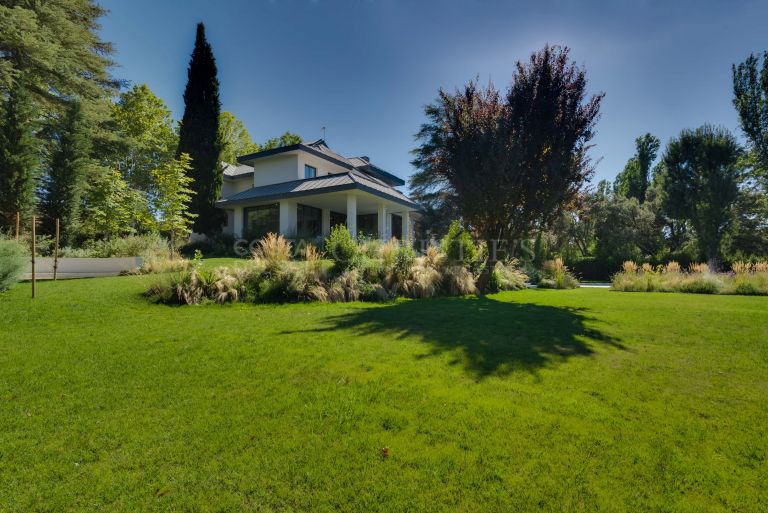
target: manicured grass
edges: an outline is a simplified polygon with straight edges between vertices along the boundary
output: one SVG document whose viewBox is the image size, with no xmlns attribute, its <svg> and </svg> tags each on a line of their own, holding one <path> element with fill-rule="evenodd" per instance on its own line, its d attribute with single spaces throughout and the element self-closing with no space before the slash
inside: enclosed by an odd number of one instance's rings
<svg viewBox="0 0 768 513">
<path fill-rule="evenodd" d="M 768 497 L 768 298 L 619 293 L 599 289 L 522 291 L 477 298 L 405 301 L 383 304 L 167 307 L 149 304 L 140 296 L 150 276 L 39 283 L 37 301 L 29 299 L 29 283 L 0 296 L 0 508 L 5 511 L 595 511 L 767 511 Z"/>
</svg>

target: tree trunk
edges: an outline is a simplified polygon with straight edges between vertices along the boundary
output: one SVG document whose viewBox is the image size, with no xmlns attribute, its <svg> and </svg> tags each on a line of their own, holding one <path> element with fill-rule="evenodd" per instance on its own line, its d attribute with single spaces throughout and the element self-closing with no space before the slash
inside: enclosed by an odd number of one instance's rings
<svg viewBox="0 0 768 513">
<path fill-rule="evenodd" d="M 488 292 L 488 287 L 491 278 L 491 274 L 495 265 L 498 260 L 497 256 L 498 248 L 496 243 L 497 239 L 486 239 L 486 243 L 488 251 L 488 256 L 486 260 L 485 265 L 477 281 L 478 295 L 483 296 Z"/>
</svg>

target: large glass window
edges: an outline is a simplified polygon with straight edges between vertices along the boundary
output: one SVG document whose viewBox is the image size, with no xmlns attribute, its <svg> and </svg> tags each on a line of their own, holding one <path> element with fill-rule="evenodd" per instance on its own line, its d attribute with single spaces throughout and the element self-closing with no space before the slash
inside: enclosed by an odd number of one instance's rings
<svg viewBox="0 0 768 513">
<path fill-rule="evenodd" d="M 250 239 L 256 239 L 264 237 L 268 233 L 278 233 L 279 229 L 279 204 L 270 204 L 261 206 L 244 208 L 244 214 L 245 220 L 244 224 L 245 228 L 244 233 L 245 238 Z"/>
<path fill-rule="evenodd" d="M 359 234 L 370 237 L 378 237 L 378 218 L 377 214 L 366 214 L 362 215 L 357 215 L 357 230 Z"/>
<path fill-rule="evenodd" d="M 322 235 L 322 210 L 318 208 L 308 206 L 299 204 L 297 207 L 297 237 L 300 239 L 310 239 L 318 237 Z"/>
<path fill-rule="evenodd" d="M 331 211 L 330 218 L 330 222 L 331 228 L 337 225 L 346 225 L 346 214 L 333 211 Z"/>
<path fill-rule="evenodd" d="M 402 217 L 399 215 L 392 215 L 392 222 L 391 220 L 392 226 L 392 236 L 400 240 L 402 239 Z"/>
<path fill-rule="evenodd" d="M 317 175 L 317 169 L 314 167 L 309 165 L 305 165 L 304 169 L 304 173 L 305 179 L 311 178 L 315 178 Z"/>
</svg>

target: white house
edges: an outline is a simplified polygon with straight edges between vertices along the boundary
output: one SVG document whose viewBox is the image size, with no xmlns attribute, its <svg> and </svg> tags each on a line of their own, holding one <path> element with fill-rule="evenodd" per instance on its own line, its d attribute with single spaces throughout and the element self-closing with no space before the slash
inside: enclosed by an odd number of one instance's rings
<svg viewBox="0 0 768 513">
<path fill-rule="evenodd" d="M 412 216 L 419 208 L 417 204 L 397 189 L 404 181 L 372 164 L 367 157 L 346 158 L 329 149 L 323 139 L 308 143 L 301 143 L 238 157 L 239 166 L 229 166 L 225 169 L 222 197 L 216 204 L 227 212 L 227 222 L 224 231 L 238 237 L 253 239 L 272 231 L 290 237 L 308 239 L 327 235 L 333 225 L 345 223 L 353 235 L 360 233 L 384 239 L 395 237 L 402 239 L 411 238 Z"/>
</svg>

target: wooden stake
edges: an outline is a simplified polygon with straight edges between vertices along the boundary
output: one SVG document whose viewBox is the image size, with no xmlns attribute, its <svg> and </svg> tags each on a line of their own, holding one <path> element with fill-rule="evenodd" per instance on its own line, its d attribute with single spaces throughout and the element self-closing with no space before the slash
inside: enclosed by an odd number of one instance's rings
<svg viewBox="0 0 768 513">
<path fill-rule="evenodd" d="M 32 219 L 32 229 L 31 233 L 32 237 L 32 241 L 31 245 L 32 251 L 31 260 L 32 282 L 32 298 L 36 298 L 36 262 L 35 258 L 36 248 L 36 218 L 33 214 Z"/>
<path fill-rule="evenodd" d="M 53 276 L 53 280 L 56 281 L 57 279 L 58 262 L 59 252 L 60 230 L 60 220 L 57 218 L 55 221 L 55 240 L 54 255 Z"/>
<path fill-rule="evenodd" d="M 15 234 L 16 242 L 20 241 L 19 240 L 20 234 L 20 212 L 17 212 L 16 215 Z"/>
</svg>

